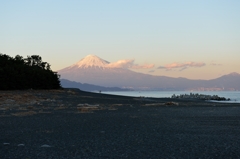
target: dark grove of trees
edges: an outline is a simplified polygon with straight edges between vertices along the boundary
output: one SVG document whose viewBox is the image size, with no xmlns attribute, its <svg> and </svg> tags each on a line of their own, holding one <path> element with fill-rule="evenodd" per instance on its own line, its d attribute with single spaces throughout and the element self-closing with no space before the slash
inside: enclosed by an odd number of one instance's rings
<svg viewBox="0 0 240 159">
<path fill-rule="evenodd" d="M 42 58 L 41 57 L 37 55 L 27 56 L 27 58 L 23 58 L 22 56 L 18 55 L 17 54 L 14 58 L 9 56 L 5 54 L 0 54 L 0 90 L 12 90 L 33 89 L 56 89 L 61 88 L 59 77 L 60 77 L 57 73 L 52 71 L 49 64 L 46 62 L 42 62 Z"/>
</svg>

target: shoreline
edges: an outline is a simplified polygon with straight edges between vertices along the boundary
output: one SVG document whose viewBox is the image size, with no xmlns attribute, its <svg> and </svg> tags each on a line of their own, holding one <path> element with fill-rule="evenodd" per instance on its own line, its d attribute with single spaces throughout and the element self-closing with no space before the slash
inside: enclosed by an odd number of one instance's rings
<svg viewBox="0 0 240 159">
<path fill-rule="evenodd" d="M 0 158 L 90 158 L 230 158 L 240 158 L 240 122 L 240 104 L 234 103 L 228 103 L 208 102 L 200 100 L 195 100 L 163 98 L 147 98 L 119 96 L 80 91 L 75 89 L 66 89 L 62 90 L 38 90 L 16 91 L 0 91 L 0 117 L 1 121 L 0 138 Z"/>
<path fill-rule="evenodd" d="M 193 94 L 202 94 L 208 96 L 208 95 L 212 96 L 216 95 L 220 97 L 225 97 L 226 99 L 230 98 L 230 102 L 231 101 L 240 103 L 240 95 L 239 91 L 195 91 L 197 92 L 191 91 L 129 91 L 109 91 L 107 92 L 101 92 L 104 94 L 108 94 L 123 95 L 139 97 L 140 96 L 150 97 L 161 98 L 171 98 L 173 95 L 174 94 L 177 96 L 184 95 L 188 95 L 192 93 Z M 94 92 L 96 92 L 95 90 Z"/>
</svg>

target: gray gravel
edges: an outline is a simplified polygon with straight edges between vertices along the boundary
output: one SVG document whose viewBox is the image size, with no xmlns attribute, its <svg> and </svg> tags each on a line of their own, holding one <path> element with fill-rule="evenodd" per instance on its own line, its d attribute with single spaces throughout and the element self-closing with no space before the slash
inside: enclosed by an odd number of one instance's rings
<svg viewBox="0 0 240 159">
<path fill-rule="evenodd" d="M 93 159 L 110 158 L 118 159 L 123 158 L 168 158 L 172 159 L 177 158 L 189 159 L 196 158 L 220 158 L 227 159 L 240 158 L 240 104 L 207 103 L 207 102 L 192 100 L 173 100 L 180 105 L 143 106 L 147 103 L 160 103 L 169 102 L 173 99 L 147 99 L 111 96 L 81 92 L 74 93 L 69 91 L 55 92 L 31 91 L 30 93 L 37 102 L 31 103 L 32 97 L 21 91 L 16 93 L 15 103 L 7 103 L 2 100 L 11 97 L 11 94 L 1 93 L 2 104 L 0 111 L 0 159 L 57 159 L 66 158 L 70 159 L 87 158 Z M 94 104 L 99 104 L 100 108 L 93 111 L 79 112 L 78 105 L 83 103 Z M 29 102 L 26 105 L 22 104 L 22 100 Z M 19 96 L 19 94 L 25 94 L 25 96 Z M 29 97 L 24 100 L 24 97 Z"/>
<path fill-rule="evenodd" d="M 102 110 L 92 113 L 66 113 L 63 111 L 57 111 L 50 114 L 38 114 L 31 116 L 17 117 L 13 116 L 9 117 L 1 117 L 0 142 L 0 158 L 57 158 L 154 158 L 240 158 L 240 107 L 235 106 L 219 107 L 143 107 L 137 106 L 133 107 L 123 106 L 116 110 Z"/>
</svg>

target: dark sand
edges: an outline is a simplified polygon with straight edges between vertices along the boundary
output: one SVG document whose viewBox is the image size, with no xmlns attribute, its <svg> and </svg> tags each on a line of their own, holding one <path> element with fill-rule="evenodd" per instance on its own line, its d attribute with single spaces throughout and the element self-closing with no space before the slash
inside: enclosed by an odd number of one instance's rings
<svg viewBox="0 0 240 159">
<path fill-rule="evenodd" d="M 75 90 L 55 90 L 51 91 L 0 91 L 0 159 L 10 158 L 39 159 L 47 158 L 51 159 L 66 158 L 164 158 L 234 158 L 240 158 L 240 104 L 233 104 L 215 103 L 193 100 L 179 100 L 167 98 L 137 98 L 106 95 L 83 92 Z M 165 103 L 173 101 L 179 105 L 165 105 Z M 150 106 L 146 106 L 146 104 L 157 104 Z M 87 102 L 89 105 L 82 105 Z"/>
</svg>

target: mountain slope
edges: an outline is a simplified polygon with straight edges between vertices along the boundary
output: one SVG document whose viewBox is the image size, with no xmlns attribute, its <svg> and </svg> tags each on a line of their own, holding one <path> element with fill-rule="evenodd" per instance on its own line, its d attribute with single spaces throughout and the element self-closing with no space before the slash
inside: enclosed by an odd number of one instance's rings
<svg viewBox="0 0 240 159">
<path fill-rule="evenodd" d="M 222 88 L 222 90 L 240 90 L 240 74 L 239 74 L 235 72 L 231 73 L 227 75 L 222 76 L 218 78 L 211 80 L 208 81 L 208 86 L 214 86 L 218 88 Z"/>
<path fill-rule="evenodd" d="M 135 72 L 125 68 L 117 67 L 112 67 L 111 63 L 93 55 L 89 55 L 81 60 L 75 64 L 71 66 L 58 71 L 62 78 L 74 81 L 102 86 L 106 87 L 110 87 L 131 88 L 136 90 L 140 89 L 141 90 L 240 90 L 240 75 L 236 73 L 230 74 L 216 79 L 210 80 L 192 80 L 184 78 L 174 78 L 163 76 L 154 76 Z"/>
<path fill-rule="evenodd" d="M 102 59 L 94 55 L 89 55 L 79 61 L 75 64 L 62 70 L 63 71 L 74 70 L 79 69 L 98 68 L 103 68 L 108 67 L 106 66 L 110 63 L 109 62 Z"/>
<path fill-rule="evenodd" d="M 79 88 L 80 90 L 89 91 L 128 91 L 128 89 L 123 89 L 116 87 L 105 87 L 89 84 L 85 83 L 83 84 L 79 82 L 76 82 L 65 79 L 61 79 L 61 81 L 60 79 L 62 87 L 67 88 Z"/>
</svg>

